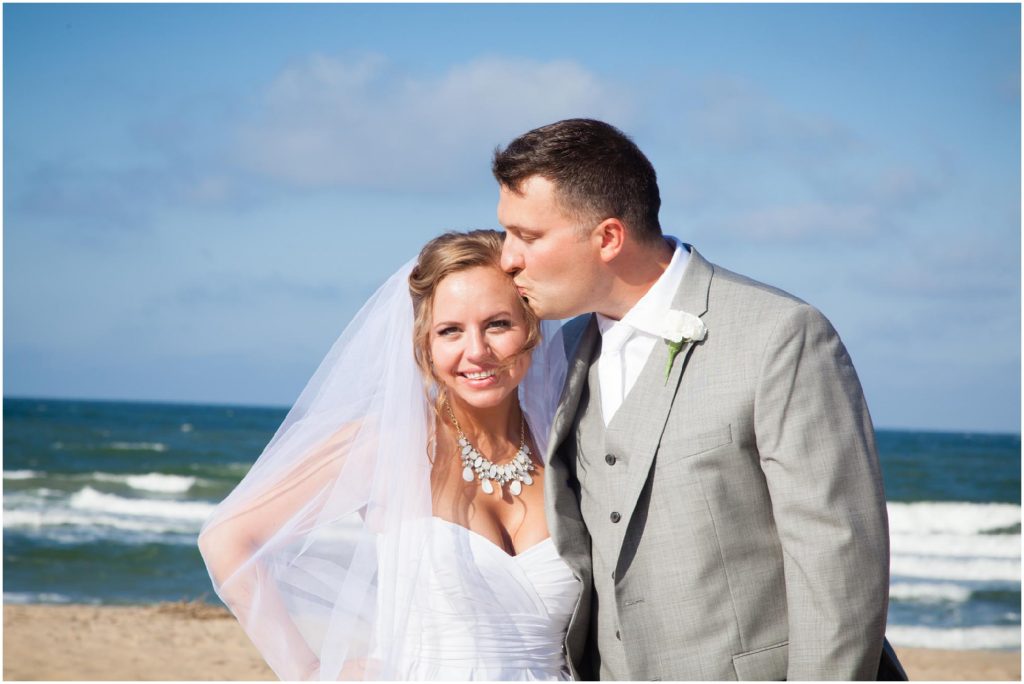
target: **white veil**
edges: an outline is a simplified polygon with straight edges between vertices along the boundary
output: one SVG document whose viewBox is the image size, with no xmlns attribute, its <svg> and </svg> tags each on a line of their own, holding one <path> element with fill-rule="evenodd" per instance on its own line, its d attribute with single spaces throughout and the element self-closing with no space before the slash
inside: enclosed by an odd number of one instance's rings
<svg viewBox="0 0 1024 684">
<path fill-rule="evenodd" d="M 429 539 L 421 523 L 432 515 L 428 446 L 433 414 L 413 352 L 413 310 L 407 279 L 415 263 L 413 259 L 387 280 L 346 327 L 249 473 L 216 509 L 200 533 L 199 544 L 215 588 L 276 674 L 285 680 L 394 679 L 396 657 L 403 652 L 403 636 L 423 554 Z M 557 322 L 542 324 L 543 341 L 533 352 L 531 367 L 519 389 L 520 401 L 540 455 L 545 454 L 551 423 L 564 380 L 566 363 Z M 385 566 L 400 572 L 378 572 Z"/>
</svg>

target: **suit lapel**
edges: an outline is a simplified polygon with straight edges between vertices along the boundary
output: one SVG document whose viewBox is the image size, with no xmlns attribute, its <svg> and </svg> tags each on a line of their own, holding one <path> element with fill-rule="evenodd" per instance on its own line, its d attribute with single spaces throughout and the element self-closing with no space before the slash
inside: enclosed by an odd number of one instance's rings
<svg viewBox="0 0 1024 684">
<path fill-rule="evenodd" d="M 557 454 L 562 443 L 566 438 L 574 422 L 583 388 L 587 382 L 589 366 L 599 335 L 595 316 L 591 315 L 576 346 L 575 352 L 569 362 L 565 383 L 552 424 L 552 432 L 546 460 L 549 465 Z"/>
<path fill-rule="evenodd" d="M 629 442 L 630 460 L 629 473 L 623 494 L 628 510 L 622 512 L 626 516 L 620 529 L 624 535 L 656 455 L 664 428 L 672 408 L 681 378 L 695 347 L 693 343 L 685 343 L 674 360 L 666 378 L 671 348 L 663 341 L 658 341 L 643 371 L 608 428 L 625 432 L 623 438 Z M 702 317 L 708 311 L 708 295 L 714 267 L 691 247 L 691 256 L 679 288 L 673 300 L 672 307 Z"/>
<path fill-rule="evenodd" d="M 575 459 L 576 448 L 562 448 L 571 433 L 582 391 L 587 381 L 589 364 L 599 337 L 595 317 L 590 315 L 569 362 L 564 388 L 552 422 L 551 435 L 545 460 L 547 465 L 545 477 L 545 500 L 548 528 L 558 552 L 580 577 L 589 572 L 589 537 L 579 509 L 579 503 L 571 484 L 577 464 L 567 462 L 567 455 Z"/>
</svg>

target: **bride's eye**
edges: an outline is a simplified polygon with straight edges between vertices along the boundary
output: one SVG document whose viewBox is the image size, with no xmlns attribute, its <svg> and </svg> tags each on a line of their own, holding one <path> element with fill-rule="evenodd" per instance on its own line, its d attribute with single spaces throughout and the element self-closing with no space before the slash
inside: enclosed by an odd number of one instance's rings
<svg viewBox="0 0 1024 684">
<path fill-rule="evenodd" d="M 498 319 L 500 320 L 491 321 L 488 325 L 488 327 L 502 329 L 507 329 L 511 327 L 511 321 L 506 319 Z"/>
<path fill-rule="evenodd" d="M 454 326 L 450 326 L 439 330 L 437 333 L 438 336 L 447 336 L 454 333 L 458 332 L 458 328 Z"/>
</svg>

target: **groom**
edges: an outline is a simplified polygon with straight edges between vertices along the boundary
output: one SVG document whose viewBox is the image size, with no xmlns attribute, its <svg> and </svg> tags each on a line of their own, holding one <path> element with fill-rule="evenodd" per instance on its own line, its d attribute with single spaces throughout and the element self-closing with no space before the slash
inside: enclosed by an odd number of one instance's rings
<svg viewBox="0 0 1024 684">
<path fill-rule="evenodd" d="M 558 549 L 583 584 L 583 596 L 570 624 L 565 646 L 576 678 L 643 680 L 872 679 L 903 674 L 884 638 L 888 591 L 888 534 L 885 502 L 871 419 L 850 357 L 832 326 L 817 310 L 797 298 L 709 263 L 692 247 L 662 234 L 658 218 L 660 199 L 654 168 L 632 141 L 612 125 L 575 118 L 527 132 L 494 154 L 493 171 L 501 187 L 497 215 L 506 232 L 502 263 L 538 316 L 551 320 L 579 316 L 566 326 L 569 372 L 553 428 L 546 475 L 548 524 Z"/>
</svg>

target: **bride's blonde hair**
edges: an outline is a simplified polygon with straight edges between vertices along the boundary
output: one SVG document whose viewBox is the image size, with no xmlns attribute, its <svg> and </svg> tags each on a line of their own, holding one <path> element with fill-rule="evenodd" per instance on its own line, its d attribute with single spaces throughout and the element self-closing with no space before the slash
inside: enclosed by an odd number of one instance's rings
<svg viewBox="0 0 1024 684">
<path fill-rule="evenodd" d="M 439 402 L 443 397 L 443 385 L 435 374 L 430 357 L 430 332 L 432 325 L 433 302 L 438 285 L 449 275 L 476 267 L 491 267 L 503 273 L 500 262 L 504 233 L 491 230 L 475 230 L 466 233 L 452 232 L 445 233 L 433 239 L 424 246 L 409 277 L 409 288 L 414 310 L 413 341 L 415 359 L 424 377 L 428 393 L 436 390 Z M 515 301 L 520 304 L 527 331 L 526 340 L 521 350 L 504 361 L 509 364 L 513 363 L 517 355 L 530 353 L 540 341 L 540 328 L 538 318 L 518 294 L 512 278 L 508 276 L 508 286 L 515 294 Z"/>
</svg>

